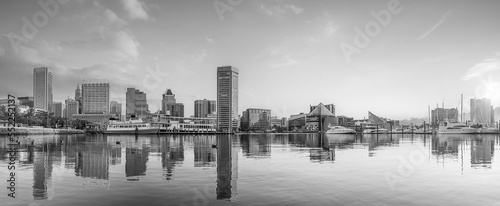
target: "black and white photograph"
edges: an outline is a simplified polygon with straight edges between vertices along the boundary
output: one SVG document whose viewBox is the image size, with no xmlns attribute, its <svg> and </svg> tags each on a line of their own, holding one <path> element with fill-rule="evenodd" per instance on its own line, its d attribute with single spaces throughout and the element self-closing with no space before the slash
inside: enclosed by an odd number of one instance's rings
<svg viewBox="0 0 500 206">
<path fill-rule="evenodd" d="M 0 0 L 0 205 L 11 206 L 220 206 L 292 206 L 317 205 L 362 206 L 409 205 L 422 206 L 500 206 L 500 26 L 500 0 L 142 0 Z"/>
</svg>

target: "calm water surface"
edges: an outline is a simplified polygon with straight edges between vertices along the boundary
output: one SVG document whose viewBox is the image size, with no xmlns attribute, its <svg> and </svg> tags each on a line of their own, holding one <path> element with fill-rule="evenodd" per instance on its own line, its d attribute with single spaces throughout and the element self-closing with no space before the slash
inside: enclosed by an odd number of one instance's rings
<svg viewBox="0 0 500 206">
<path fill-rule="evenodd" d="M 135 136 L 115 135 L 21 136 L 21 148 L 16 161 L 16 199 L 8 197 L 7 182 L 9 172 L 8 167 L 7 136 L 0 137 L 0 157 L 1 205 L 171 205 L 178 206 L 205 205 L 500 205 L 500 139 L 498 135 L 348 135 L 286 134 L 255 134 L 251 135 L 217 136 L 197 135 L 174 136 L 168 135 Z"/>
</svg>

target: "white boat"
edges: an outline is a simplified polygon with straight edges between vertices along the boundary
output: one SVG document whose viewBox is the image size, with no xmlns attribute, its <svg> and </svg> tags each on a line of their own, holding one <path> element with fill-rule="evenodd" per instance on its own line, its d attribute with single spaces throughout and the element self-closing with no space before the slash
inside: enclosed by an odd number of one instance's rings
<svg viewBox="0 0 500 206">
<path fill-rule="evenodd" d="M 216 129 L 214 124 L 200 124 L 192 122 L 186 123 L 181 123 L 178 121 L 172 121 L 168 122 L 156 122 L 152 123 L 154 128 L 159 128 L 159 132 L 162 133 L 174 133 L 178 132 L 197 133 L 215 133 Z"/>
<path fill-rule="evenodd" d="M 378 128 L 374 126 L 366 126 L 364 130 L 363 129 L 363 134 L 384 134 L 388 133 L 388 130 L 383 128 Z"/>
<path fill-rule="evenodd" d="M 499 130 L 499 129 L 492 127 L 489 127 L 485 128 L 480 128 L 478 129 L 478 133 L 487 134 L 496 134 L 500 133 Z"/>
<path fill-rule="evenodd" d="M 117 121 L 112 121 L 107 125 L 105 130 L 103 130 L 104 135 L 105 134 L 154 134 L 158 133 L 159 128 L 153 128 L 150 123 L 146 123 L 141 120 L 130 120 L 128 121 L 123 122 Z"/>
<path fill-rule="evenodd" d="M 329 129 L 330 130 L 326 131 L 326 134 L 354 134 L 356 133 L 355 130 L 348 128 L 347 128 L 340 126 L 332 126 L 328 125 Z"/>
<path fill-rule="evenodd" d="M 478 133 L 478 129 L 474 128 L 473 128 L 462 123 L 456 122 L 444 122 L 444 125 L 440 125 L 437 133 L 442 134 L 473 134 Z"/>
</svg>

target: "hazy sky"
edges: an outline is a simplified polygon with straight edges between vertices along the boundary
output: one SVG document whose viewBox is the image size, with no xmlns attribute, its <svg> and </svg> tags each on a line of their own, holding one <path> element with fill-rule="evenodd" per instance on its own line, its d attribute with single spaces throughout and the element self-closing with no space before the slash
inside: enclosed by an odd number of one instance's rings
<svg viewBox="0 0 500 206">
<path fill-rule="evenodd" d="M 495 107 L 500 105 L 500 1 L 465 1 L 455 0 L 431 1 L 403 0 L 398 2 L 386 0 L 344 1 L 320 0 L 315 1 L 281 0 L 260 1 L 256 0 L 177 0 L 73 1 L 57 3 L 57 11 L 52 4 L 46 12 L 37 0 L 1 0 L 0 5 L 0 95 L 5 96 L 9 91 L 21 96 L 32 96 L 32 75 L 34 67 L 47 66 L 54 72 L 54 101 L 62 101 L 69 96 L 73 98 L 76 85 L 83 80 L 105 80 L 111 83 L 111 99 L 125 104 L 126 87 L 133 87 L 146 92 L 151 112 L 160 107 L 161 94 L 170 87 L 178 101 L 184 103 L 186 116 L 193 115 L 195 99 L 216 99 L 216 66 L 231 65 L 239 68 L 239 112 L 251 107 L 271 109 L 273 114 L 281 117 L 308 111 L 311 104 L 335 103 L 338 114 L 360 118 L 367 117 L 367 110 L 384 117 L 398 119 L 427 116 L 427 105 L 434 107 L 444 99 L 446 107 L 459 107 L 460 93 L 464 93 L 464 112 L 468 112 L 470 97 L 487 97 L 492 99 Z M 385 15 L 376 18 L 373 14 L 391 14 L 390 19 Z"/>
</svg>

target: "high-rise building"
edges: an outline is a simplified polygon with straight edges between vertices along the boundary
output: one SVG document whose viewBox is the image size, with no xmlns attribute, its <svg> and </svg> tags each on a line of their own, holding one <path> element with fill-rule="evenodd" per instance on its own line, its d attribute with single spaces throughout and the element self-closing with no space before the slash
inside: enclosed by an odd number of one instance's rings
<svg viewBox="0 0 500 206">
<path fill-rule="evenodd" d="M 204 118 L 208 117 L 209 114 L 214 114 L 212 113 L 216 112 L 216 101 L 214 100 L 208 100 L 204 99 L 202 100 L 196 100 L 194 103 L 194 108 L 195 108 L 194 112 L 194 116 L 200 118 Z"/>
<path fill-rule="evenodd" d="M 33 75 L 33 89 L 34 107 L 51 112 L 52 106 L 53 97 L 52 88 L 52 71 L 45 67 L 40 67 L 38 68 L 34 68 Z"/>
<path fill-rule="evenodd" d="M 171 89 L 167 89 L 163 95 L 162 96 L 162 108 L 161 112 L 164 114 L 167 114 L 168 109 L 168 105 L 176 103 L 175 94 L 172 93 Z"/>
<path fill-rule="evenodd" d="M 75 95 L 74 100 L 79 102 L 78 114 L 81 114 L 82 112 L 82 96 L 80 86 L 78 83 L 77 88 L 75 91 Z"/>
<path fill-rule="evenodd" d="M 167 109 L 172 117 L 184 117 L 184 105 L 181 103 L 172 103 L 167 105 Z"/>
<path fill-rule="evenodd" d="M 79 102 L 72 99 L 68 99 L 66 100 L 65 100 L 64 117 L 65 117 L 71 120 L 73 115 L 76 114 L 78 114 L 79 106 Z"/>
<path fill-rule="evenodd" d="M 432 124 L 437 125 L 445 121 L 452 121 L 450 122 L 458 121 L 458 110 L 455 108 L 446 109 L 444 108 L 437 108 L 431 111 L 431 118 Z"/>
<path fill-rule="evenodd" d="M 482 99 L 471 99 L 470 102 L 470 108 L 471 122 L 477 124 L 475 123 L 484 124 L 490 124 L 494 123 L 494 110 L 492 109 L 491 100 L 489 99 L 484 98 Z"/>
<path fill-rule="evenodd" d="M 250 108 L 243 112 L 242 119 L 242 128 L 240 129 L 247 130 L 266 130 L 270 129 L 271 125 L 271 110 L 267 109 L 262 109 Z"/>
<path fill-rule="evenodd" d="M 149 113 L 149 110 L 147 102 L 146 93 L 142 92 L 141 91 L 134 88 L 127 88 L 126 97 L 126 117 L 129 118 L 133 115 L 136 117 L 141 118 L 146 118 Z"/>
<path fill-rule="evenodd" d="M 52 110 L 54 114 L 54 117 L 62 117 L 63 115 L 63 106 L 62 102 L 53 102 L 53 106 Z"/>
<path fill-rule="evenodd" d="M 217 127 L 220 132 L 224 132 L 231 133 L 237 131 L 239 127 L 238 104 L 238 79 L 239 71 L 237 68 L 230 66 L 217 67 Z"/>
<path fill-rule="evenodd" d="M 122 111 L 122 104 L 115 101 L 111 101 L 110 104 L 110 113 L 112 114 L 116 114 L 116 116 L 120 119 L 121 119 Z"/>
<path fill-rule="evenodd" d="M 32 97 L 18 97 L 19 105 L 27 106 L 30 107 L 34 107 L 34 98 Z"/>
<path fill-rule="evenodd" d="M 109 83 L 86 82 L 82 83 L 81 95 L 82 109 L 81 114 L 104 114 L 109 113 L 110 86 Z"/>
</svg>

